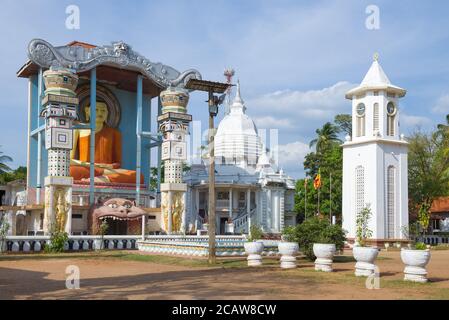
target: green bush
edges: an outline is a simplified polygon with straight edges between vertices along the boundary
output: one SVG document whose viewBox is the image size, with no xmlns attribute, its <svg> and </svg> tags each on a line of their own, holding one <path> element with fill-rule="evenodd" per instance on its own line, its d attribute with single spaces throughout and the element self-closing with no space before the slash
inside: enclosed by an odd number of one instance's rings
<svg viewBox="0 0 449 320">
<path fill-rule="evenodd" d="M 426 244 L 422 242 L 417 242 L 415 245 L 415 249 L 418 250 L 426 250 L 427 248 Z"/>
<path fill-rule="evenodd" d="M 295 227 L 289 227 L 284 230 L 284 239 L 288 241 L 297 242 L 299 245 L 300 249 L 308 259 L 312 260 L 316 258 L 313 252 L 313 243 L 335 244 L 337 249 L 338 250 L 342 250 L 346 239 L 345 232 L 340 225 L 331 225 L 327 220 L 323 220 L 315 217 L 314 218 L 308 219 Z"/>
<path fill-rule="evenodd" d="M 44 252 L 49 253 L 59 253 L 64 251 L 64 247 L 65 243 L 69 240 L 68 235 L 66 232 L 56 231 L 51 234 L 50 240 L 50 244 L 48 245 L 46 244 L 44 248 Z"/>
<path fill-rule="evenodd" d="M 252 225 L 250 228 L 250 232 L 249 236 L 248 241 L 254 241 L 262 239 L 263 233 L 262 229 L 257 225 Z"/>
</svg>

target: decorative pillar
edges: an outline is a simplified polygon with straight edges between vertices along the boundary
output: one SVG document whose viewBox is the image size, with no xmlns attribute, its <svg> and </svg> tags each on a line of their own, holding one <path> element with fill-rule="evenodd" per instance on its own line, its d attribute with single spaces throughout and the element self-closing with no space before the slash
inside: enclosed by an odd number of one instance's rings
<svg viewBox="0 0 449 320">
<path fill-rule="evenodd" d="M 231 187 L 229 190 L 229 218 L 233 219 L 233 190 Z"/>
<path fill-rule="evenodd" d="M 195 232 L 198 227 L 199 208 L 199 201 L 200 193 L 199 188 L 196 188 L 195 191 L 195 213 L 194 211 L 195 219 Z"/>
<path fill-rule="evenodd" d="M 44 233 L 48 234 L 55 231 L 64 231 L 71 234 L 72 194 L 72 187 L 73 179 L 70 175 L 70 152 L 73 146 L 73 120 L 77 119 L 77 113 L 76 108 L 78 104 L 78 100 L 74 91 L 78 82 L 78 76 L 70 70 L 66 69 L 51 69 L 43 73 L 46 87 L 45 95 L 42 101 L 43 108 L 40 115 L 45 118 L 45 146 L 48 152 L 48 173 L 45 179 L 45 202 L 44 225 Z"/>
<path fill-rule="evenodd" d="M 251 223 L 251 207 L 250 209 L 251 202 L 251 189 L 248 188 L 247 191 L 246 199 L 247 201 L 247 213 L 248 229 L 248 233 L 250 233 Z"/>
<path fill-rule="evenodd" d="M 187 114 L 187 105 L 189 97 L 188 93 L 182 89 L 169 87 L 166 91 L 161 92 L 160 96 L 162 107 L 162 113 L 158 118 L 159 128 L 163 136 L 163 140 L 161 154 L 161 160 L 164 161 L 164 182 L 161 186 L 161 208 L 164 224 L 164 229 L 168 234 L 177 233 L 186 233 L 185 226 L 182 231 L 182 221 L 187 220 L 182 216 L 186 214 L 185 205 L 185 199 L 184 195 L 187 189 L 187 185 L 182 181 L 183 169 L 183 165 L 187 158 L 186 152 L 187 148 L 185 138 L 188 131 L 189 124 L 192 119 L 191 115 Z"/>
</svg>

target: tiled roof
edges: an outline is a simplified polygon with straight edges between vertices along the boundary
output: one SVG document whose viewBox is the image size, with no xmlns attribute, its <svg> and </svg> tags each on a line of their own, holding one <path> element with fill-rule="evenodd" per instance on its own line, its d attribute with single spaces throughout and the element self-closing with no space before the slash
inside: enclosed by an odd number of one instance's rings
<svg viewBox="0 0 449 320">
<path fill-rule="evenodd" d="M 449 212 L 449 197 L 443 197 L 435 200 L 432 205 L 431 210 L 432 213 L 436 213 Z"/>
</svg>

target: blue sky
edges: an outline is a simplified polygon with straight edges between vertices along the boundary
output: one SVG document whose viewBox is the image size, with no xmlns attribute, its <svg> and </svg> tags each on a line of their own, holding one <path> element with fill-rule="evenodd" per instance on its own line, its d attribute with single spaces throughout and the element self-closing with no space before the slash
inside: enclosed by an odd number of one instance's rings
<svg viewBox="0 0 449 320">
<path fill-rule="evenodd" d="M 76 40 L 102 45 L 121 39 L 152 61 L 159 61 L 172 66 L 181 71 L 192 67 L 198 69 L 206 80 L 224 80 L 222 73 L 225 67 L 232 66 L 240 80 L 247 111 L 254 119 L 259 128 L 279 129 L 281 167 L 296 178 L 302 176 L 302 159 L 316 129 L 339 113 L 350 113 L 350 101 L 344 100 L 344 92 L 361 81 L 370 66 L 374 52 L 380 52 L 380 62 L 392 82 L 408 90 L 408 94 L 401 102 L 401 129 L 406 135 L 418 126 L 427 130 L 444 120 L 449 111 L 449 1 L 368 1 L 354 0 L 320 1 L 198 1 L 17 1 L 3 0 L 0 12 L 0 33 L 3 44 L 0 53 L 0 86 L 2 94 L 0 101 L 0 150 L 14 158 L 13 167 L 26 163 L 27 94 L 27 80 L 16 78 L 15 73 L 26 60 L 26 47 L 31 38 L 43 38 L 56 46 Z M 66 7 L 72 4 L 80 6 L 80 30 L 65 29 Z M 372 4 L 380 8 L 380 30 L 369 30 L 364 26 L 368 15 L 364 10 Z M 205 120 L 203 96 L 196 92 L 192 97 L 189 107 L 195 119 Z"/>
</svg>

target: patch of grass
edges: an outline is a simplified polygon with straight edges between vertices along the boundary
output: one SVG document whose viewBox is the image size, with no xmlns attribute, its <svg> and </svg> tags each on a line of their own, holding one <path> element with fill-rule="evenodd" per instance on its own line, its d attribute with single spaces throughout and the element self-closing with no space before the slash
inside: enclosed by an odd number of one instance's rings
<svg viewBox="0 0 449 320">
<path fill-rule="evenodd" d="M 449 244 L 439 244 L 441 245 L 433 246 L 432 245 L 431 250 L 449 250 Z"/>
<path fill-rule="evenodd" d="M 427 295 L 424 299 L 443 300 L 449 300 L 449 290 L 446 288 L 439 288 L 432 290 L 432 292 L 428 297 Z"/>
<path fill-rule="evenodd" d="M 354 256 L 350 256 L 344 255 L 346 256 L 335 256 L 333 260 L 334 263 L 341 263 L 352 262 L 356 262 L 356 260 L 352 257 Z"/>
</svg>

